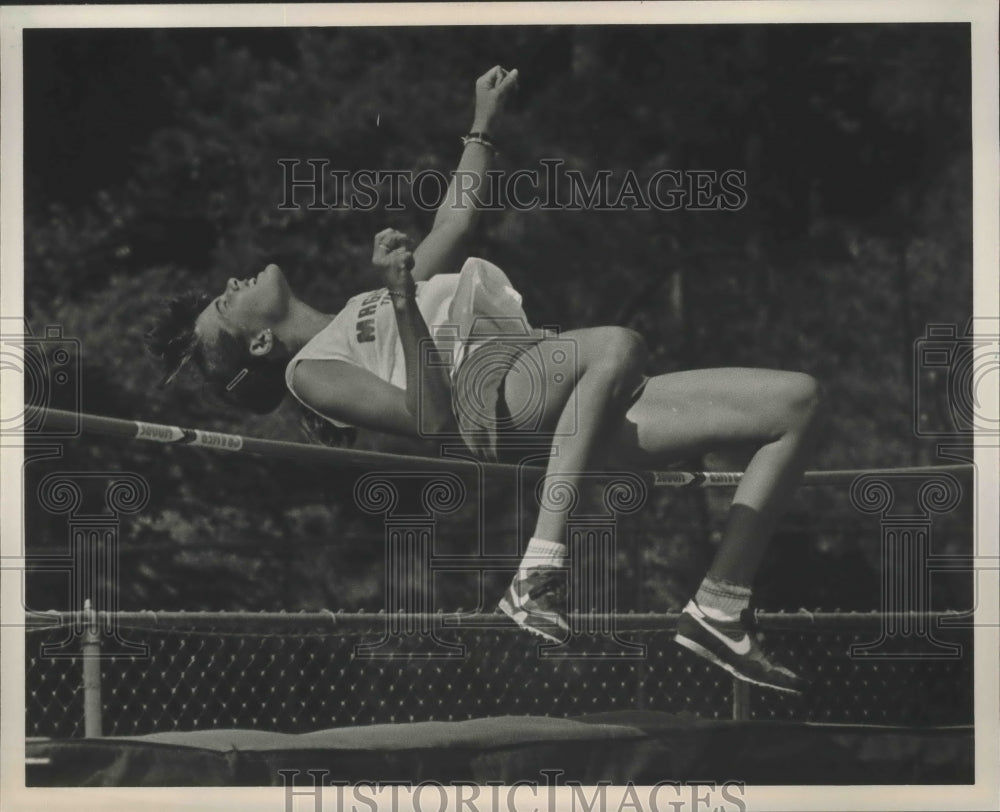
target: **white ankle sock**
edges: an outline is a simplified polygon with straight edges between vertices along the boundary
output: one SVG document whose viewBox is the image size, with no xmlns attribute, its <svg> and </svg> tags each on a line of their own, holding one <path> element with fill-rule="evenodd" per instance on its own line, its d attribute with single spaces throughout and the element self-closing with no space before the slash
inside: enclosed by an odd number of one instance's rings
<svg viewBox="0 0 1000 812">
<path fill-rule="evenodd" d="M 706 615 L 717 620 L 738 620 L 742 611 L 748 607 L 751 591 L 748 587 L 737 585 L 726 581 L 716 580 L 706 576 L 698 590 L 694 600 Z"/>
<path fill-rule="evenodd" d="M 564 567 L 567 548 L 563 543 L 548 541 L 532 537 L 530 540 L 524 556 L 519 566 L 519 573 L 523 574 L 528 570 L 538 567 Z"/>
</svg>

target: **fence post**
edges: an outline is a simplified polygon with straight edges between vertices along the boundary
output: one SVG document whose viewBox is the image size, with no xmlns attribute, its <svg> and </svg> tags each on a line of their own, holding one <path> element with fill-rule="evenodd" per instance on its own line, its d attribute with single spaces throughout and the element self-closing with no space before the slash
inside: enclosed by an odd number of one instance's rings
<svg viewBox="0 0 1000 812">
<path fill-rule="evenodd" d="M 733 690 L 732 719 L 736 721 L 749 721 L 751 718 L 749 684 L 733 676 L 732 680 Z"/>
<path fill-rule="evenodd" d="M 83 683 L 84 718 L 85 737 L 102 737 L 102 728 L 100 635 L 97 614 L 92 607 L 90 599 L 84 601 L 84 631 L 82 643 L 82 661 Z"/>
</svg>

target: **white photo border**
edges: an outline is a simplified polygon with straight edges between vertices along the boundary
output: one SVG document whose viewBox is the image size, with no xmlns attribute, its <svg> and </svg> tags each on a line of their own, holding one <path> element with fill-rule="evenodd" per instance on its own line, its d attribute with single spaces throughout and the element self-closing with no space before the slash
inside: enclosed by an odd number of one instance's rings
<svg viewBox="0 0 1000 812">
<path fill-rule="evenodd" d="M 0 192 L 0 304 L 4 317 L 23 316 L 22 31 L 27 28 L 273 27 L 382 25 L 611 24 L 926 22 L 969 22 L 971 31 L 974 267 L 975 315 L 980 317 L 1000 317 L 998 286 L 998 190 L 1000 186 L 1000 136 L 998 132 L 998 7 L 992 0 L 919 2 L 789 0 L 784 2 L 555 3 L 135 6 L 15 6 L 0 8 L 0 165 L 3 171 Z M 0 469 L 4 508 L 0 517 L 3 568 L 0 574 L 2 609 L 2 694 L 0 744 L 0 804 L 9 810 L 136 809 L 138 804 L 154 804 L 159 809 L 224 809 L 286 811 L 284 789 L 24 789 L 24 643 L 21 595 L 21 483 L 23 455 L 18 447 L 4 447 Z M 1000 804 L 998 738 L 998 571 L 980 571 L 983 588 L 975 632 L 976 785 L 872 786 L 747 787 L 744 799 L 750 810 L 910 809 L 995 809 Z M 977 449 L 977 551 L 984 556 L 998 556 L 998 447 L 984 446 Z M 624 793 L 613 789 L 606 794 L 608 809 L 633 808 Z M 560 788 L 555 809 L 571 808 L 568 792 Z M 538 801 L 525 791 L 519 794 L 529 811 Z M 8 386 L 2 398 L 20 397 L 20 388 Z M 312 801 L 298 801 L 294 809 L 312 809 Z"/>
</svg>

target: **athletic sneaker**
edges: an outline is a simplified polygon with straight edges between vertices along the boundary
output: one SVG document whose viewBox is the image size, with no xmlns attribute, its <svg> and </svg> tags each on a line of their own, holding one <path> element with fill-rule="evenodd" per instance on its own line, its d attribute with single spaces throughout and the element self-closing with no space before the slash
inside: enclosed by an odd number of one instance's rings
<svg viewBox="0 0 1000 812">
<path fill-rule="evenodd" d="M 791 671 L 769 660 L 763 652 L 753 637 L 739 621 L 721 621 L 707 616 L 695 601 L 691 600 L 684 609 L 678 621 L 675 639 L 677 643 L 726 670 L 743 681 L 786 692 L 799 693 L 804 689 L 807 683 Z"/>
<path fill-rule="evenodd" d="M 565 583 L 566 570 L 554 567 L 535 567 L 527 570 L 526 575 L 518 571 L 498 606 L 499 610 L 510 617 L 521 628 L 555 642 L 563 642 L 570 628 L 565 616 L 567 603 Z"/>
</svg>

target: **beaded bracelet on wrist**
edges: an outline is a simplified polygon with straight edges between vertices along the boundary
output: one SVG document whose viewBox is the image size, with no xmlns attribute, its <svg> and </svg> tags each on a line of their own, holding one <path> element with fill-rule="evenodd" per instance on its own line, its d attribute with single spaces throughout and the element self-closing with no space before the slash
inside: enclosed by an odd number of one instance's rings
<svg viewBox="0 0 1000 812">
<path fill-rule="evenodd" d="M 461 138 L 464 147 L 471 143 L 476 143 L 488 148 L 495 156 L 499 151 L 486 132 L 475 131 L 469 133 Z"/>
</svg>

